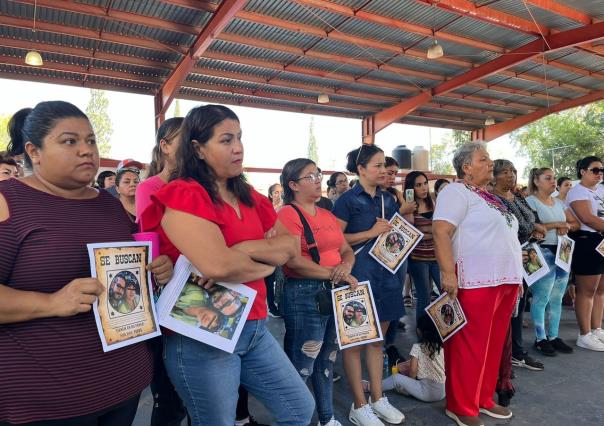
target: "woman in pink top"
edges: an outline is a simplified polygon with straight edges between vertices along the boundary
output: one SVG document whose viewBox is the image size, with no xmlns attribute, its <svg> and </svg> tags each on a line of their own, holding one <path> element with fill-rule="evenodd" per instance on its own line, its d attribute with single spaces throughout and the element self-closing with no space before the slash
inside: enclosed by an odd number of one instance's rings
<svg viewBox="0 0 604 426">
<path fill-rule="evenodd" d="M 157 131 L 156 138 L 156 142 L 152 152 L 152 161 L 149 168 L 147 179 L 137 186 L 135 199 L 137 224 L 143 212 L 151 203 L 151 196 L 165 185 L 176 168 L 176 163 L 175 154 L 179 144 L 180 127 L 183 120 L 183 117 L 175 117 L 164 121 Z"/>
</svg>

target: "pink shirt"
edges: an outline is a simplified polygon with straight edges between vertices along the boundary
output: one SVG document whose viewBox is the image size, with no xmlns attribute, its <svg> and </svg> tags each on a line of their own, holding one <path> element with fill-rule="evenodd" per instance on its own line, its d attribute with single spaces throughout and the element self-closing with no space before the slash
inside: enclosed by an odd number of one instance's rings
<svg viewBox="0 0 604 426">
<path fill-rule="evenodd" d="M 167 184 L 158 176 L 160 175 L 156 175 L 151 177 L 140 183 L 137 187 L 135 196 L 136 218 L 136 222 L 140 224 L 140 218 L 145 209 L 151 204 L 151 195 L 155 193 Z"/>
</svg>

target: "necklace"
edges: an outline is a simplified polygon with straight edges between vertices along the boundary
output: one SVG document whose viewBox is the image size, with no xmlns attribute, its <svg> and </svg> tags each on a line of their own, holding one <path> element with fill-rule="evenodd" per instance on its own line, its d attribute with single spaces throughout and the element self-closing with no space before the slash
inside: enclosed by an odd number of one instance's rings
<svg viewBox="0 0 604 426">
<path fill-rule="evenodd" d="M 513 218 L 513 214 L 509 210 L 506 205 L 503 204 L 501 200 L 494 195 L 485 190 L 470 184 L 466 182 L 465 184 L 466 188 L 473 192 L 485 201 L 489 207 L 496 209 L 499 213 L 503 215 L 506 220 L 508 227 L 512 228 Z"/>
</svg>

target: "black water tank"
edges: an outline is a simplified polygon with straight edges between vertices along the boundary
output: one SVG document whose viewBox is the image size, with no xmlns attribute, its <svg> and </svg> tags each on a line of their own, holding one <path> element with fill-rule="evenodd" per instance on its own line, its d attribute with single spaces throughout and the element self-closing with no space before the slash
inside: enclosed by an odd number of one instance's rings
<svg viewBox="0 0 604 426">
<path fill-rule="evenodd" d="M 412 165 L 412 151 L 404 145 L 399 145 L 393 149 L 392 153 L 392 157 L 397 161 L 401 169 L 411 169 Z"/>
</svg>

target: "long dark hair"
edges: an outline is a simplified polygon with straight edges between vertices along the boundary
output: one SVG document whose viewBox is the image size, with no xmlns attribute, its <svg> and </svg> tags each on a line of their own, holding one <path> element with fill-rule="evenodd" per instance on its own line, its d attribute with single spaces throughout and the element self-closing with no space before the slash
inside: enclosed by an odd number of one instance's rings
<svg viewBox="0 0 604 426">
<path fill-rule="evenodd" d="M 417 326 L 419 343 L 428 349 L 430 359 L 434 359 L 435 354 L 439 354 L 443 346 L 442 340 L 433 322 L 426 313 L 422 313 L 419 317 L 417 322 Z"/>
<path fill-rule="evenodd" d="M 422 176 L 429 182 L 427 175 L 423 172 L 419 171 L 412 171 L 406 175 L 404 183 L 404 190 L 410 189 L 414 190 L 414 199 L 418 205 L 419 208 L 419 199 L 418 199 L 414 189 L 415 186 L 415 182 L 418 177 Z M 429 190 L 428 190 L 428 194 L 425 201 L 427 206 L 429 210 L 434 210 L 434 203 Z"/>
<path fill-rule="evenodd" d="M 284 205 L 293 202 L 295 198 L 295 194 L 289 186 L 289 182 L 294 181 L 300 178 L 300 175 L 303 169 L 309 165 L 317 165 L 312 160 L 305 158 L 299 158 L 288 161 L 283 167 L 282 172 L 280 180 L 283 191 Z"/>
<path fill-rule="evenodd" d="M 193 108 L 185 118 L 181 126 L 180 144 L 176 154 L 177 162 L 177 170 L 172 176 L 171 180 L 178 178 L 196 181 L 206 189 L 212 201 L 216 204 L 221 204 L 214 172 L 205 161 L 199 157 L 191 140 L 196 140 L 200 145 L 204 145 L 213 137 L 215 127 L 226 119 L 239 120 L 236 114 L 230 109 L 221 105 L 207 105 Z M 227 179 L 227 189 L 231 192 L 244 204 L 249 207 L 254 206 L 250 185 L 246 181 L 245 176 L 241 175 Z"/>
<path fill-rule="evenodd" d="M 31 160 L 25 151 L 24 145 L 28 142 L 30 142 L 39 148 L 43 148 L 43 140 L 55 126 L 57 121 L 66 118 L 83 118 L 88 120 L 88 117 L 78 108 L 74 105 L 70 103 L 62 101 L 47 101 L 38 103 L 35 108 L 25 108 L 18 111 L 12 116 L 8 124 L 8 131 L 10 140 L 7 151 L 11 156 L 16 156 L 24 154 L 24 159 L 27 166 L 31 168 Z"/>
<path fill-rule="evenodd" d="M 164 121 L 159 128 L 156 134 L 155 144 L 152 151 L 152 160 L 149 166 L 147 177 L 151 177 L 157 175 L 163 170 L 165 161 L 163 153 L 161 149 L 161 140 L 172 140 L 179 130 L 184 118 L 180 117 L 174 117 Z"/>
</svg>

